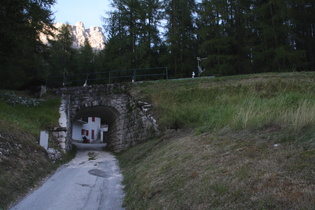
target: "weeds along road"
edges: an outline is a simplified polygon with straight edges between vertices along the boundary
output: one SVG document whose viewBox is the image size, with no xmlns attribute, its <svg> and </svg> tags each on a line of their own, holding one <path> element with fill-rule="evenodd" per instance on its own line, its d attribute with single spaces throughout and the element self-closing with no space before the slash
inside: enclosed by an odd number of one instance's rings
<svg viewBox="0 0 315 210">
<path fill-rule="evenodd" d="M 109 210 L 123 209 L 122 204 L 124 195 L 123 191 L 123 187 L 121 183 L 122 177 L 115 157 L 111 154 L 102 150 L 102 144 L 77 144 L 78 150 L 77 156 L 72 161 L 58 169 L 55 174 L 48 179 L 42 186 L 19 202 L 16 206 L 12 207 L 13 210 L 70 210 L 87 209 L 91 210 L 98 209 L 111 209 Z"/>
</svg>

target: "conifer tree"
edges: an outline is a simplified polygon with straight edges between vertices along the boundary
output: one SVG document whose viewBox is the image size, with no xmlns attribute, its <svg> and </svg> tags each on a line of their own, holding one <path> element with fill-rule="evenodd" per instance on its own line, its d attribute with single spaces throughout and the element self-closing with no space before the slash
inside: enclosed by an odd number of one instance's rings
<svg viewBox="0 0 315 210">
<path fill-rule="evenodd" d="M 50 67 L 50 78 L 58 77 L 62 77 L 65 80 L 66 80 L 67 75 L 71 74 L 76 73 L 75 63 L 75 59 L 77 51 L 73 48 L 72 47 L 73 39 L 70 31 L 70 27 L 69 24 L 63 24 L 59 29 L 56 38 L 56 40 L 50 40 L 50 57 L 49 61 Z M 67 83 L 68 81 L 64 81 L 62 82 Z"/>
<path fill-rule="evenodd" d="M 78 79 L 77 77 L 78 80 L 87 79 L 95 79 L 95 74 L 93 74 L 96 70 L 96 63 L 95 59 L 96 57 L 96 53 L 93 52 L 93 48 L 91 46 L 88 40 L 89 39 L 85 39 L 84 44 L 78 51 L 77 53 L 76 60 L 76 65 L 77 65 L 75 74 L 79 74 Z"/>
<path fill-rule="evenodd" d="M 197 54 L 196 53 L 196 41 L 195 34 L 194 19 L 193 15 L 196 10 L 196 5 L 194 0 L 164 0 L 164 4 L 165 16 L 167 22 L 165 27 L 166 31 L 166 44 L 168 48 L 169 53 L 164 56 L 164 60 L 168 63 L 172 76 L 177 77 L 185 77 L 190 76 L 192 72 L 197 68 L 196 61 Z"/>
<path fill-rule="evenodd" d="M 292 48 L 298 51 L 298 55 L 295 56 L 295 59 L 301 58 L 296 66 L 296 70 L 308 70 L 315 71 L 315 11 L 315 2 L 312 0 L 288 0 L 290 19 L 291 32 L 288 37 Z"/>
<path fill-rule="evenodd" d="M 158 59 L 155 59 L 151 56 L 156 56 L 156 51 L 160 44 L 159 30 L 157 29 L 160 17 L 160 8 L 158 0 L 147 0 L 143 1 L 137 0 L 113 0 L 112 7 L 116 9 L 111 12 L 109 17 L 106 22 L 106 29 L 108 32 L 108 38 L 104 52 L 107 66 L 108 69 L 116 70 L 119 69 L 128 69 L 146 67 L 152 66 Z"/>
<path fill-rule="evenodd" d="M 287 6 L 285 0 L 268 0 L 266 1 L 259 1 L 255 2 L 253 12 L 256 18 L 255 24 L 252 29 L 255 31 L 256 40 L 259 42 L 256 42 L 253 48 L 253 63 L 255 69 L 261 69 L 261 71 L 280 71 L 284 68 L 285 62 L 286 53 L 288 53 L 288 49 L 286 47 L 286 39 L 288 35 L 288 28 L 286 24 L 282 24 L 287 21 L 287 12 L 286 10 Z"/>
<path fill-rule="evenodd" d="M 1 0 L 0 3 L 0 78 L 0 87 L 5 88 L 13 88 L 17 87 L 27 80 L 37 76 L 42 76 L 42 71 L 45 66 L 44 57 L 46 49 L 46 46 L 42 44 L 39 38 L 39 33 L 50 33 L 52 26 L 52 16 L 51 7 L 55 2 L 55 0 L 43 0 L 39 1 L 23 0 Z"/>
<path fill-rule="evenodd" d="M 208 69 L 208 74 L 217 75 L 225 75 L 245 73 L 250 71 L 250 65 L 249 58 L 250 54 L 248 26 L 250 12 L 250 2 L 242 0 L 235 1 L 203 0 L 199 7 L 198 30 L 199 51 L 198 51 L 202 56 L 208 59 L 204 61 L 205 65 L 205 68 Z"/>
</svg>

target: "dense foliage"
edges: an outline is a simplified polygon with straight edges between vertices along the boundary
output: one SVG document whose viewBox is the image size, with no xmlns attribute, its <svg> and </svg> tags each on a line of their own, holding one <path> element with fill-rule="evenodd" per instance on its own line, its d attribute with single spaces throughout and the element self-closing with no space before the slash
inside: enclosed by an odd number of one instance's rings
<svg viewBox="0 0 315 210">
<path fill-rule="evenodd" d="M 137 67 L 145 65 L 164 65 L 169 67 L 171 77 L 185 77 L 190 76 L 192 71 L 197 71 L 197 57 L 205 58 L 201 63 L 202 68 L 206 69 L 205 74 L 212 75 L 227 75 L 276 71 L 309 70 L 315 70 L 314 53 L 315 41 L 315 30 L 314 1 L 281 0 L 277 1 L 271 0 L 264 1 L 258 0 L 243 0 L 229 1 L 207 0 L 198 1 L 190 0 L 162 0 L 158 1 L 120 0 L 114 0 L 112 5 L 116 10 L 112 12 L 107 24 L 110 34 L 108 42 L 108 48 L 104 50 L 116 59 L 110 59 L 105 63 L 113 68 L 124 68 Z M 163 28 L 163 35 L 157 36 L 158 28 Z M 121 66 L 121 61 L 126 61 L 125 66 Z M 155 37 L 158 39 L 148 39 L 148 37 Z M 154 54 L 150 53 L 154 46 Z"/>
<path fill-rule="evenodd" d="M 80 85 L 85 77 L 91 79 L 91 73 L 98 72 L 108 72 L 129 69 L 160 67 L 168 67 L 170 78 L 190 77 L 193 71 L 197 74 L 197 63 L 205 70 L 202 76 L 209 75 L 229 75 L 264 72 L 297 71 L 315 71 L 315 30 L 314 1 L 310 0 L 238 0 L 234 1 L 200 0 L 111 0 L 112 9 L 104 20 L 104 26 L 107 38 L 105 49 L 99 52 L 94 52 L 87 40 L 80 50 L 71 48 L 71 36 L 67 25 L 59 29 L 60 34 L 47 46 L 43 45 L 38 38 L 39 32 L 49 34 L 52 27 L 52 18 L 51 6 L 56 2 L 52 0 L 3 0 L 0 4 L 1 9 L 0 32 L 0 68 L 0 88 L 15 88 L 34 77 L 55 78 L 58 82 L 70 85 L 65 79 L 69 74 L 81 74 L 81 76 L 73 77 L 72 81 L 80 79 Z M 122 77 L 124 73 L 118 73 Z M 77 85 L 73 81 L 71 85 Z"/>
<path fill-rule="evenodd" d="M 55 2 L 55 0 L 1 0 L 0 3 L 0 87 L 10 88 L 19 86 L 29 79 L 40 75 L 45 67 L 46 47 L 39 39 L 39 32 L 49 34 L 52 27 L 52 16 L 51 7 Z"/>
</svg>

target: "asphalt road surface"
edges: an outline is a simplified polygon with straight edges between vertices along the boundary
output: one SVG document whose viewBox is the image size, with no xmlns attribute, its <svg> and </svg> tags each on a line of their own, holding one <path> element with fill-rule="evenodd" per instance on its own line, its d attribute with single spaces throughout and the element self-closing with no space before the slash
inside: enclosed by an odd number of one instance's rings
<svg viewBox="0 0 315 210">
<path fill-rule="evenodd" d="M 122 177 L 116 160 L 114 156 L 108 152 L 102 151 L 101 148 L 104 144 L 77 144 L 78 150 L 77 157 L 67 164 L 59 168 L 43 185 L 23 199 L 15 206 L 10 209 L 15 210 L 77 210 L 81 209 L 88 210 L 94 210 L 98 209 L 107 210 L 116 210 L 123 209 L 122 204 L 124 196 L 123 187 L 121 183 Z"/>
</svg>

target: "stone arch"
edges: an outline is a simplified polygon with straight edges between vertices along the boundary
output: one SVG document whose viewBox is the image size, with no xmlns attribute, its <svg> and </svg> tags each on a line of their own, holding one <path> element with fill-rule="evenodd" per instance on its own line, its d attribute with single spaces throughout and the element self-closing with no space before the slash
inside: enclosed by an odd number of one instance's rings
<svg viewBox="0 0 315 210">
<path fill-rule="evenodd" d="M 115 152 L 119 152 L 127 149 L 132 146 L 150 139 L 159 133 L 157 128 L 156 121 L 151 115 L 147 113 L 148 108 L 148 104 L 139 101 L 135 101 L 128 91 L 126 84 L 110 84 L 106 85 L 102 85 L 79 87 L 65 87 L 52 90 L 57 94 L 60 94 L 62 98 L 60 109 L 61 117 L 59 122 L 60 128 L 65 134 L 60 135 L 60 145 L 65 145 L 61 148 L 65 149 L 66 145 L 71 145 L 73 123 L 78 119 L 84 117 L 99 117 L 107 121 L 110 127 L 109 132 L 109 149 Z"/>
<path fill-rule="evenodd" d="M 107 146 L 112 149 L 116 149 L 112 147 L 116 144 L 116 141 L 119 141 L 119 136 L 117 127 L 120 123 L 120 118 L 121 114 L 116 108 L 108 106 L 90 106 L 85 107 L 84 105 L 84 107 L 77 109 L 77 110 L 73 117 L 71 121 L 72 126 L 74 122 L 81 118 L 92 117 L 98 117 L 105 121 L 109 126 L 109 131 L 108 133 L 109 137 L 109 141 Z"/>
</svg>

